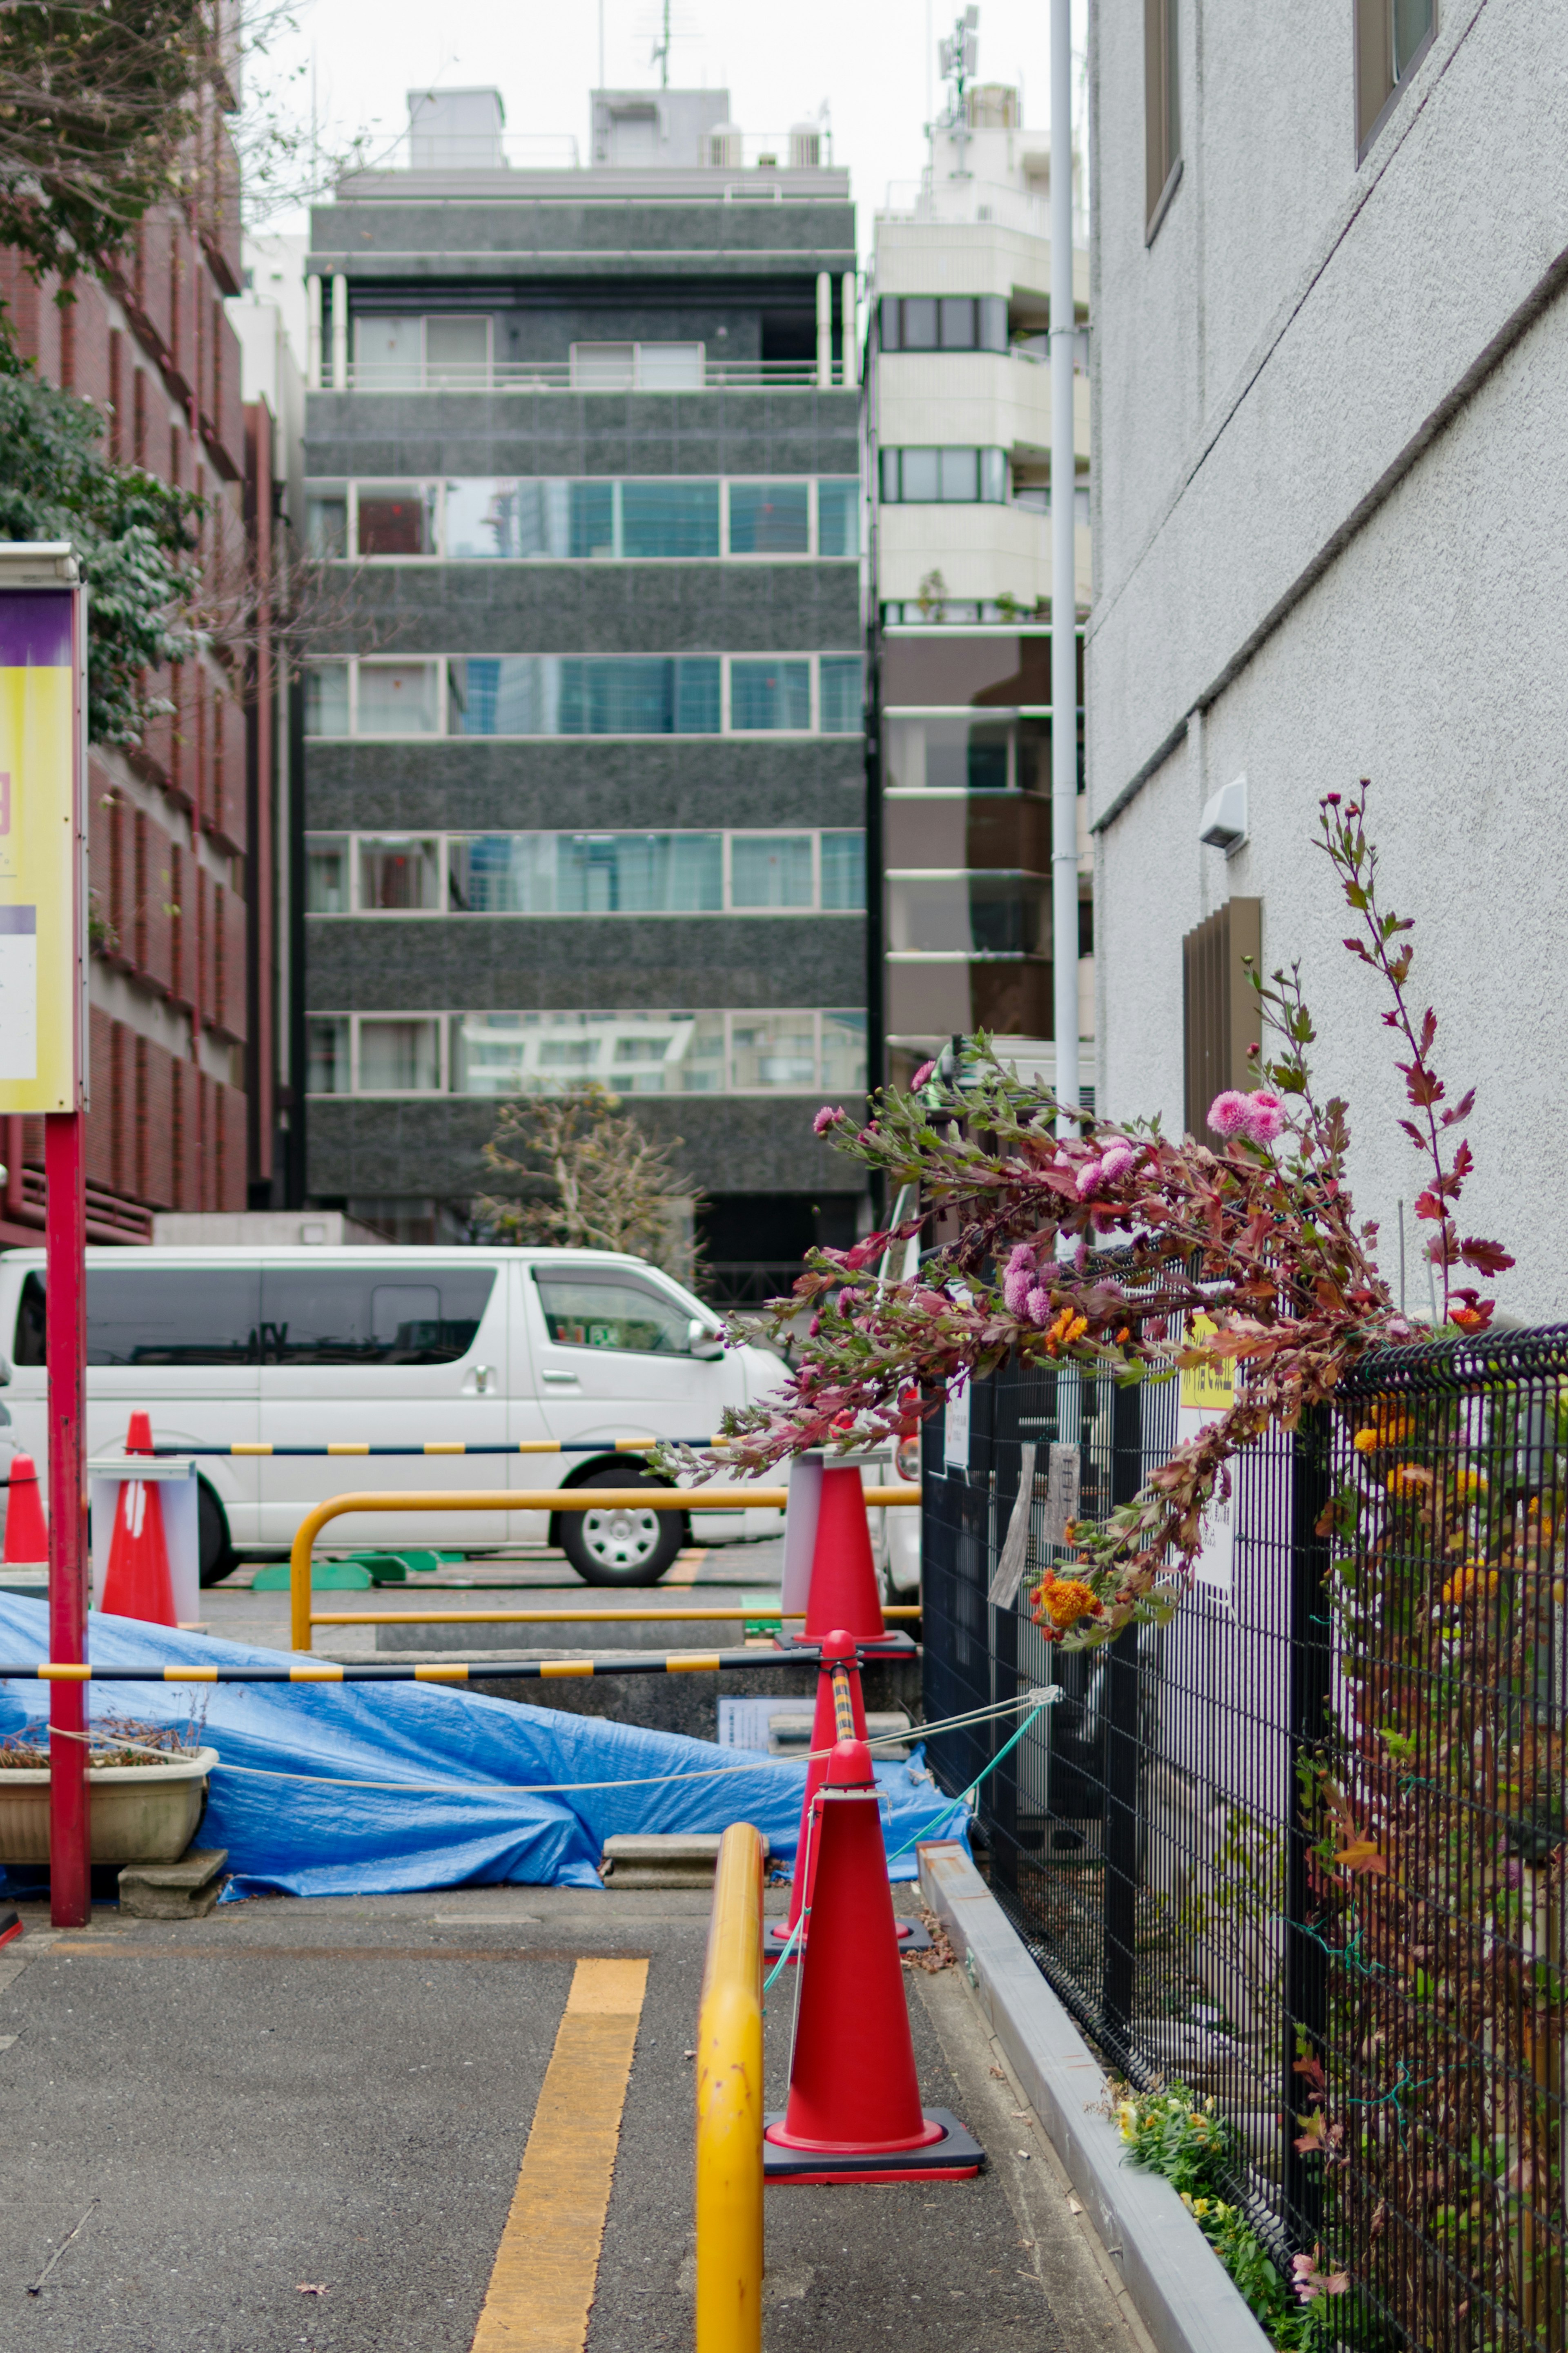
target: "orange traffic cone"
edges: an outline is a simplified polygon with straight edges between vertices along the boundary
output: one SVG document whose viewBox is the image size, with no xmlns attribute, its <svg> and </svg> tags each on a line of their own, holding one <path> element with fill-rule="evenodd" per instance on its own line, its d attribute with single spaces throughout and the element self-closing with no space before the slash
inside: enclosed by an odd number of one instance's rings
<svg viewBox="0 0 1568 2353">
<path fill-rule="evenodd" d="M 824 1471 L 803 1640 L 812 1643 L 840 1629 L 861 1641 L 884 1640 L 887 1634 L 879 1597 L 863 1487 L 858 1469 L 853 1466 L 828 1466 Z"/>
<path fill-rule="evenodd" d="M 103 1612 L 173 1626 L 177 1624 L 160 1492 L 156 1482 L 128 1479 L 120 1485 L 100 1606 Z M 131 1416 L 126 1449 L 128 1455 L 153 1453 L 149 1415 L 139 1410 Z"/>
<path fill-rule="evenodd" d="M 826 1781 L 815 1801 L 812 1828 L 816 1855 L 811 1933 L 802 1963 L 787 2111 L 766 2119 L 763 2141 L 764 2179 L 813 2183 L 964 2179 L 977 2173 L 984 2160 L 981 2147 L 948 2111 L 922 2111 L 889 1885 L 879 1806 L 868 1750 L 859 1739 L 840 1739 L 829 1761 Z"/>
<path fill-rule="evenodd" d="M 48 1556 L 47 1525 L 35 1461 L 28 1454 L 18 1452 L 12 1457 L 3 1556 L 5 1564 L 46 1564 Z"/>
<path fill-rule="evenodd" d="M 833 1668 L 842 1663 L 847 1674 L 856 1738 L 865 1740 L 867 1729 L 855 1641 L 841 1630 L 836 1630 L 821 1641 L 819 1672 L 789 1912 L 786 1922 L 769 1924 L 764 1942 L 774 1953 L 789 1944 L 793 1958 L 799 1958 L 799 1942 L 795 1934 L 803 1911 L 809 1912 L 811 1897 L 807 1873 L 812 1846 L 810 1832 L 816 1797 L 826 1779 L 829 1752 L 837 1741 Z"/>
</svg>

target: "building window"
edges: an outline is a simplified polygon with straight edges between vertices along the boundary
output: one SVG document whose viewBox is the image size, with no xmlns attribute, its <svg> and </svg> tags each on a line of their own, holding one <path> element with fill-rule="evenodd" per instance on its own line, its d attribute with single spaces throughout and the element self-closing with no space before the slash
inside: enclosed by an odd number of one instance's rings
<svg viewBox="0 0 1568 2353">
<path fill-rule="evenodd" d="M 820 731 L 828 733 L 861 733 L 864 723 L 864 668 L 861 657 L 822 657 L 820 663 L 821 698 Z"/>
<path fill-rule="evenodd" d="M 475 390 L 488 389 L 491 377 L 490 319 L 483 315 L 421 316 L 356 314 L 353 319 L 353 387 L 360 390 L 401 391 L 436 387 Z"/>
<path fill-rule="evenodd" d="M 1436 0 L 1355 0 L 1355 79 L 1358 163 L 1363 159 L 1400 93 L 1432 43 L 1436 26 Z"/>
<path fill-rule="evenodd" d="M 781 481 L 661 477 L 647 479 L 469 477 L 405 482 L 311 482 L 306 495 L 306 537 L 310 554 L 327 560 L 353 554 L 363 561 L 710 562 L 721 558 L 844 558 L 858 554 L 859 484 L 856 478 L 827 478 L 816 485 L 817 536 L 812 539 L 813 478 L 803 476 Z M 730 522 L 727 537 L 721 520 L 727 489 Z"/>
<path fill-rule="evenodd" d="M 1180 0 L 1144 0 L 1145 64 L 1146 242 L 1152 242 L 1180 178 L 1182 169 L 1179 87 L 1178 14 Z"/>
<path fill-rule="evenodd" d="M 818 555 L 825 558 L 858 557 L 859 551 L 859 483 L 857 478 L 822 480 L 817 486 L 818 512 Z"/>
<path fill-rule="evenodd" d="M 864 840 L 859 829 L 835 828 L 818 835 L 742 832 L 595 833 L 524 832 L 414 837 L 398 835 L 310 835 L 306 842 L 306 913 L 329 917 L 446 913 L 454 916 L 682 915 L 735 911 L 859 912 L 864 906 Z"/>
<path fill-rule="evenodd" d="M 811 725 L 811 694 L 810 662 L 805 660 L 732 660 L 731 667 L 731 727 L 733 732 L 808 732 Z"/>
<path fill-rule="evenodd" d="M 984 351 L 1005 354 L 1008 347 L 1007 302 L 1004 296 L 883 296 L 880 302 L 879 336 L 882 352 Z"/>
<path fill-rule="evenodd" d="M 820 839 L 821 875 L 821 903 L 823 910 L 862 912 L 866 905 L 865 839 L 863 830 L 824 831 Z"/>
<path fill-rule="evenodd" d="M 1261 969 L 1261 902 L 1257 898 L 1233 899 L 1184 937 L 1184 1034 L 1185 1126 L 1189 1135 L 1215 1146 L 1221 1142 L 1207 1128 L 1207 1111 L 1218 1092 L 1247 1089 L 1252 1082 L 1247 1050 L 1258 1029 L 1257 1002 L 1248 975 Z"/>
<path fill-rule="evenodd" d="M 808 481 L 798 480 L 783 482 L 731 482 L 730 489 L 730 553 L 733 555 L 805 554 L 809 549 Z"/>
<path fill-rule="evenodd" d="M 361 912 L 437 912 L 442 906 L 440 843 L 436 839 L 400 837 L 360 838 L 358 902 Z"/>
<path fill-rule="evenodd" d="M 439 730 L 439 680 L 437 665 L 432 660 L 404 662 L 365 660 L 358 663 L 357 732 L 360 735 L 401 736 L 433 734 Z"/>
<path fill-rule="evenodd" d="M 363 556 L 427 556 L 436 553 L 435 501 L 433 490 L 418 483 L 360 486 L 357 500 L 357 553 Z"/>
<path fill-rule="evenodd" d="M 1008 463 L 1006 451 L 994 448 L 883 448 L 879 453 L 880 498 L 883 503 L 1005 503 L 1008 494 Z"/>
<path fill-rule="evenodd" d="M 573 344 L 570 353 L 572 388 L 595 392 L 637 390 L 658 391 L 700 389 L 704 380 L 704 346 L 700 343 L 605 343 Z"/>
<path fill-rule="evenodd" d="M 358 1020 L 357 1092 L 425 1093 L 441 1091 L 440 1024 L 436 1018 L 365 1018 Z"/>
<path fill-rule="evenodd" d="M 857 1092 L 866 1088 L 867 1029 L 862 1010 L 674 1010 L 473 1012 L 408 1017 L 316 1015 L 310 1018 L 310 1088 L 314 1094 L 427 1094 L 437 1091 L 482 1099 L 564 1092 L 596 1079 L 624 1096 Z"/>
<path fill-rule="evenodd" d="M 349 665 L 341 661 L 310 665 L 305 675 L 306 734 L 327 738 L 346 737 L 350 733 Z"/>
<path fill-rule="evenodd" d="M 813 841 L 810 833 L 788 835 L 748 834 L 731 838 L 731 903 L 736 909 L 809 908 L 814 904 Z"/>
</svg>

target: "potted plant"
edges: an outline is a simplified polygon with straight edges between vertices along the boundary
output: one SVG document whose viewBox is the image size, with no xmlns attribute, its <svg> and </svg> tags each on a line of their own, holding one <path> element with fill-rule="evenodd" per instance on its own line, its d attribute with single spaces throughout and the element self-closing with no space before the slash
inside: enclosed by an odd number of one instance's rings
<svg viewBox="0 0 1568 2353">
<path fill-rule="evenodd" d="M 189 1846 L 205 1811 L 208 1774 L 219 1758 L 215 1749 L 181 1737 L 181 1727 L 101 1721 L 93 1727 L 89 1769 L 90 1859 L 93 1865 L 177 1861 Z M 39 1725 L 0 1740 L 0 1864 L 47 1864 L 49 1859 L 49 1752 L 47 1735 Z"/>
</svg>

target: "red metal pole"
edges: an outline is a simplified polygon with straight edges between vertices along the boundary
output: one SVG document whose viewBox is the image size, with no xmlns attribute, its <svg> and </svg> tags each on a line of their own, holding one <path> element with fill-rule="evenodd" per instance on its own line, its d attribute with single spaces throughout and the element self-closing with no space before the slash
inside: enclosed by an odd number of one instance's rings
<svg viewBox="0 0 1568 2353">
<path fill-rule="evenodd" d="M 51 1662 L 81 1663 L 86 1658 L 88 1527 L 85 1467 L 85 1114 L 79 1110 L 45 1117 L 49 1535 L 49 1625 Z M 85 1925 L 90 1911 L 89 1789 L 86 1746 L 80 1739 L 65 1737 L 50 1741 L 50 1919 L 58 1927 Z M 85 1687 L 78 1683 L 51 1685 L 50 1729 L 64 1735 L 86 1730 Z"/>
</svg>

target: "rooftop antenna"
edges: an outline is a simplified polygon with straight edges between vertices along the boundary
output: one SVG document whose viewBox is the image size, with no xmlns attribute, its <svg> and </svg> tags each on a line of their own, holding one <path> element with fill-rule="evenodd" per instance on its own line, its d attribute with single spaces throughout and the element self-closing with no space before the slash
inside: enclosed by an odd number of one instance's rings
<svg viewBox="0 0 1568 2353">
<path fill-rule="evenodd" d="M 670 11 L 670 0 L 663 0 L 662 17 L 662 39 L 655 45 L 651 53 L 651 60 L 660 66 L 660 86 L 667 89 L 668 85 L 668 69 L 671 36 Z"/>
<path fill-rule="evenodd" d="M 970 4 L 957 17 L 952 35 L 939 45 L 939 65 L 942 78 L 951 85 L 952 95 L 946 117 L 940 127 L 947 130 L 958 154 L 958 164 L 952 177 L 970 177 L 965 164 L 965 152 L 971 134 L 967 119 L 966 94 L 968 82 L 976 70 L 979 6 Z"/>
</svg>

